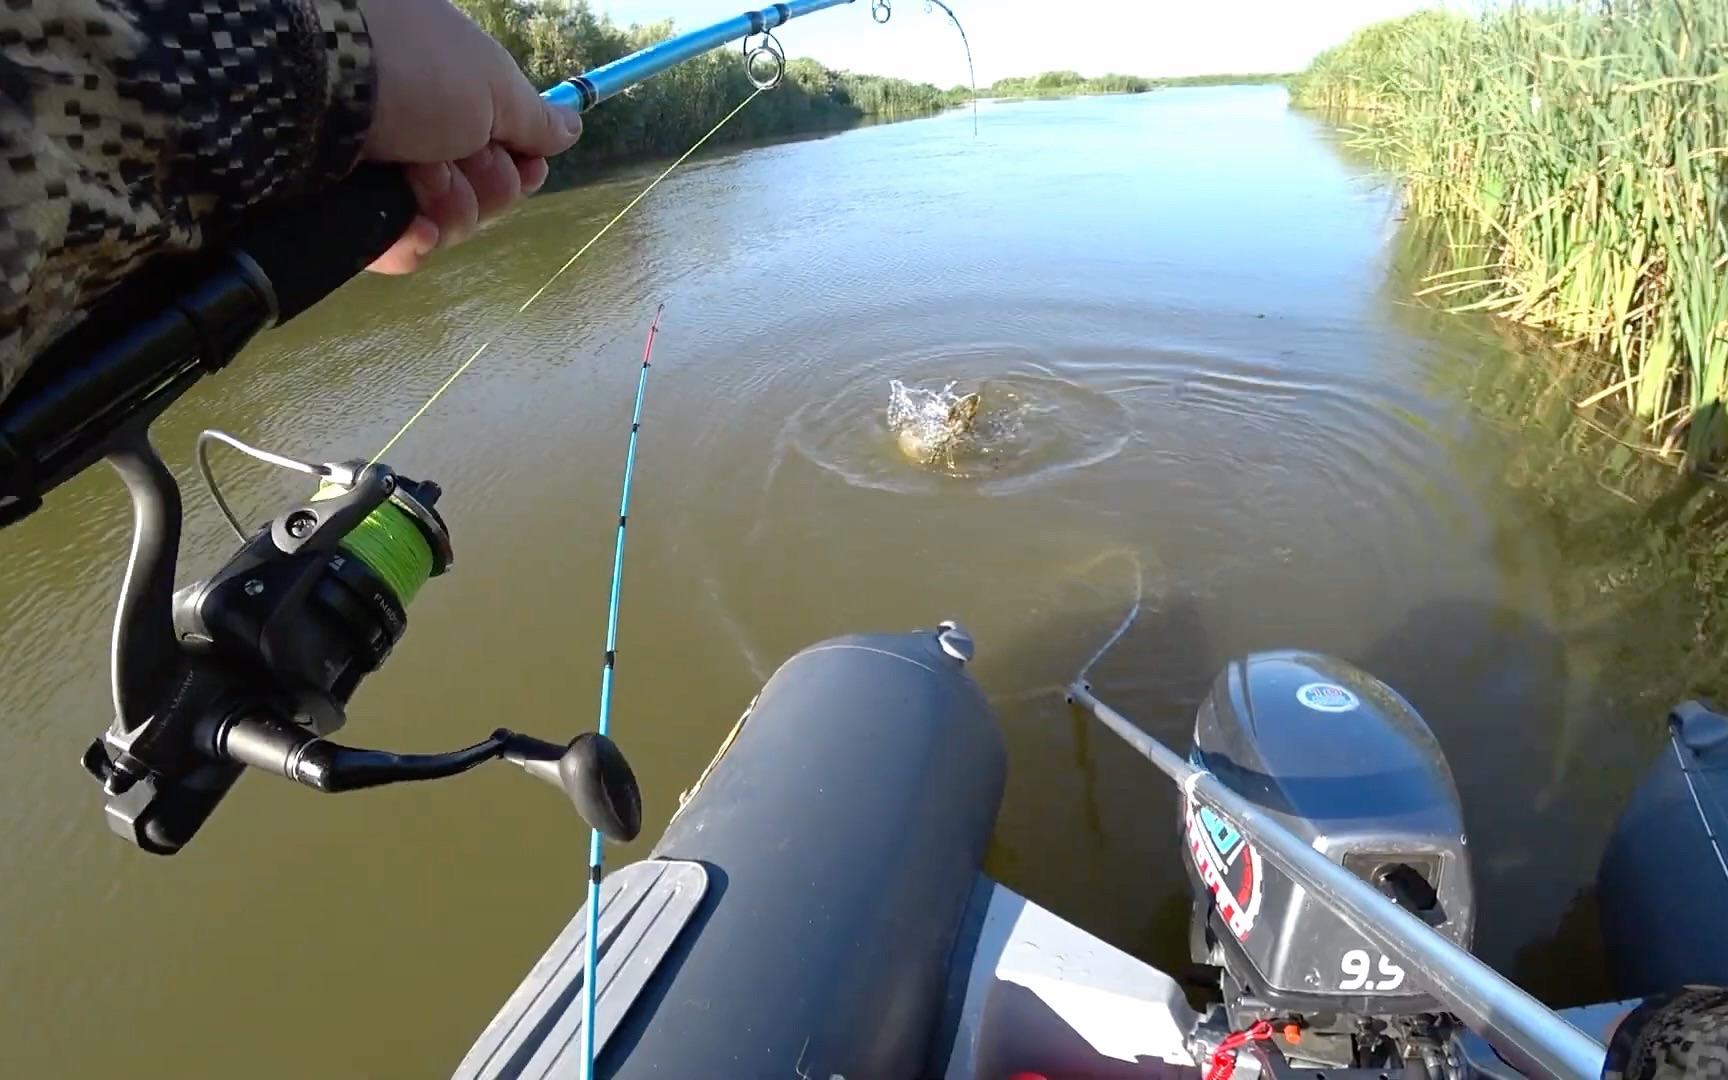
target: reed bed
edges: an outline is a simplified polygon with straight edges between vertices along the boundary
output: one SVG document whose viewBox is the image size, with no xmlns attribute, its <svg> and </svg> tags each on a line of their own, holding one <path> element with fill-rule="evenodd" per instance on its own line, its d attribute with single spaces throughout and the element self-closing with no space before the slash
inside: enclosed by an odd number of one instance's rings
<svg viewBox="0 0 1728 1080">
<path fill-rule="evenodd" d="M 1553 0 L 1491 8 L 1478 18 L 1431 10 L 1374 25 L 1322 54 L 1290 84 L 1293 104 L 1349 114 L 1355 142 L 1405 177 L 1409 211 L 1441 222 L 1451 240 L 1451 264 L 1427 288 L 1458 310 L 1481 310 L 1544 329 L 1605 354 L 1610 372 L 1591 400 L 1618 399 L 1666 452 L 1694 465 L 1720 465 L 1728 444 L 1728 187 L 1728 3 L 1712 0 Z"/>
</svg>

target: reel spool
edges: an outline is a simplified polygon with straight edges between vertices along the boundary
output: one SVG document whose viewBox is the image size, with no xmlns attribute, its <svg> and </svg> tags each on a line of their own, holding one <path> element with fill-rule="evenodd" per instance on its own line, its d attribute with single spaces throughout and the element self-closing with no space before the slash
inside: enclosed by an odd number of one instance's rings
<svg viewBox="0 0 1728 1080">
<path fill-rule="evenodd" d="M 243 548 L 215 575 L 176 594 L 173 615 L 178 638 L 187 646 L 251 668 L 297 722 L 325 735 L 345 724 L 345 707 L 364 676 L 379 668 L 407 629 L 407 607 L 429 579 L 447 572 L 454 559 L 449 530 L 434 506 L 442 492 L 437 484 L 400 477 L 385 466 L 360 462 L 314 465 L 266 453 L 220 433 L 206 432 L 200 446 L 217 439 L 259 460 L 319 477 L 320 485 L 306 502 L 285 510 L 245 540 Z M 240 531 L 202 454 L 199 461 L 214 496 L 238 535 Z"/>
</svg>

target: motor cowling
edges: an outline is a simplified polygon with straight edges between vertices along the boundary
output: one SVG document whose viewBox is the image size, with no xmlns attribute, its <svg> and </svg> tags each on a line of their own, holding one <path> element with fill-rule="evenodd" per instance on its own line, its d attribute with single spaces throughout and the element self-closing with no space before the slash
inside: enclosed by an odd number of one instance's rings
<svg viewBox="0 0 1728 1080">
<path fill-rule="evenodd" d="M 1464 949 L 1471 947 L 1475 903 L 1461 805 L 1450 770 L 1434 735 L 1413 707 L 1389 687 L 1349 663 L 1320 654 L 1286 651 L 1251 655 L 1226 666 L 1197 712 L 1191 759 L 1326 856 L 1360 876 Z M 1445 1008 L 1407 974 L 1401 957 L 1387 955 L 1261 856 L 1252 841 L 1211 808 L 1183 799 L 1184 860 L 1196 898 L 1195 961 L 1223 968 L 1227 998 L 1248 1014 L 1312 1017 L 1321 1029 L 1347 1029 L 1353 1017 L 1400 1017 L 1443 1012 Z"/>
</svg>

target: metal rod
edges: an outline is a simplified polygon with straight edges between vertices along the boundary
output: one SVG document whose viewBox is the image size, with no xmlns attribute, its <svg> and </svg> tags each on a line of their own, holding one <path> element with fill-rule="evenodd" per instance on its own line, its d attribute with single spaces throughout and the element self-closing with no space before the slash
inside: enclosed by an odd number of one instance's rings
<svg viewBox="0 0 1728 1080">
<path fill-rule="evenodd" d="M 613 566 L 597 731 L 600 736 L 608 735 L 611 693 L 616 659 L 616 639 L 624 547 L 630 495 L 646 380 L 659 321 L 664 308 L 663 302 L 657 310 L 648 332 L 640 367 L 626 458 Z M 583 986 L 584 1020 L 582 1029 L 584 1080 L 592 1080 L 596 1063 L 595 1022 L 596 1015 L 600 890 L 603 868 L 603 837 L 599 829 L 591 829 L 587 902 L 587 936 Z"/>
<path fill-rule="evenodd" d="M 577 106 L 583 111 L 668 69 L 720 46 L 780 26 L 794 18 L 854 0 L 787 0 L 764 9 L 748 12 L 706 27 L 680 34 L 582 74 L 574 76 L 543 92 L 541 96 L 554 103 Z"/>
<path fill-rule="evenodd" d="M 1514 1066 L 1529 1075 L 1574 1080 L 1599 1080 L 1605 1054 L 1602 1046 L 1470 953 L 1451 942 L 1340 865 L 1330 861 L 1204 769 L 1196 768 L 1096 698 L 1083 680 L 1067 687 L 1068 700 L 1080 704 L 1178 784 L 1190 799 L 1208 803 L 1263 848 L 1263 853 L 1299 884 L 1317 896 L 1356 930 L 1391 955 L 1402 956 L 1437 997 L 1446 1002 L 1465 1024 L 1491 1042 Z"/>
</svg>

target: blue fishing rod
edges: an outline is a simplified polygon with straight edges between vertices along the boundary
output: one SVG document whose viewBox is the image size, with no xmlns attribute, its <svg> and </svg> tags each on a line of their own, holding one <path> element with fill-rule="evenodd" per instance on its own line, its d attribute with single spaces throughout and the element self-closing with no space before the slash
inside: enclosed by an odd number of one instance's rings
<svg viewBox="0 0 1728 1080">
<path fill-rule="evenodd" d="M 573 76 L 543 92 L 541 96 L 551 102 L 585 111 L 605 100 L 631 88 L 675 66 L 735 40 L 765 35 L 764 43 L 756 48 L 776 52 L 778 47 L 770 43 L 769 32 L 794 18 L 851 2 L 855 0 L 789 0 L 761 10 L 752 11 L 665 40 L 583 74 Z M 891 0 L 872 0 L 872 14 L 878 23 L 886 23 L 891 13 Z"/>
<path fill-rule="evenodd" d="M 596 731 L 601 741 L 608 740 L 612 686 L 616 664 L 617 632 L 625 539 L 633 472 L 636 455 L 646 383 L 659 321 L 664 308 L 663 302 L 657 309 L 648 332 L 641 363 L 631 422 L 624 472 L 611 582 L 607 628 Z M 583 988 L 583 1047 L 584 1077 L 592 1077 L 595 1058 L 595 1041 L 600 894 L 603 871 L 603 832 L 595 826 L 591 831 L 587 893 L 587 925 Z"/>
</svg>

